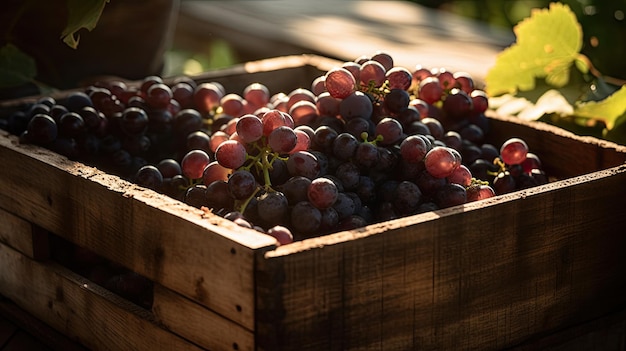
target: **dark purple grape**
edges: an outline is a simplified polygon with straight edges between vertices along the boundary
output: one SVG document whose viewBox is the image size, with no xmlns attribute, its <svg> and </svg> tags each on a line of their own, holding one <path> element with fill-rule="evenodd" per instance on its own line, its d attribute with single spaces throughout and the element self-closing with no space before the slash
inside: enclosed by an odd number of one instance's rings
<svg viewBox="0 0 626 351">
<path fill-rule="evenodd" d="M 310 183 L 311 185 L 312 180 L 306 177 L 302 176 L 295 176 L 290 178 L 279 187 L 280 191 L 284 193 L 288 200 L 288 203 L 293 206 L 299 202 L 308 200 L 308 190 Z"/>
<path fill-rule="evenodd" d="M 379 121 L 376 125 L 375 129 L 375 133 L 376 137 L 382 136 L 382 140 L 379 141 L 379 145 L 383 146 L 387 146 L 395 144 L 401 141 L 404 134 L 402 126 L 396 119 L 390 117 L 386 117 Z"/>
<path fill-rule="evenodd" d="M 355 118 L 362 118 L 366 120 L 371 119 L 373 111 L 373 107 L 371 99 L 366 95 L 362 92 L 356 91 L 344 98 L 340 103 L 339 110 L 340 108 L 340 115 L 343 119 L 347 121 L 351 120 Z"/>
<path fill-rule="evenodd" d="M 27 140 L 31 143 L 41 145 L 45 145 L 53 142 L 57 138 L 58 134 L 58 127 L 55 121 L 49 116 L 45 114 L 37 114 L 31 118 L 28 124 L 26 132 L 27 132 Z"/>
<path fill-rule="evenodd" d="M 257 199 L 257 209 L 259 217 L 268 227 L 284 223 L 287 218 L 289 211 L 288 201 L 286 196 L 281 192 L 275 191 L 271 191 L 260 195 Z"/>
<path fill-rule="evenodd" d="M 330 207 L 334 204 L 337 199 L 339 192 L 336 185 L 333 181 L 329 179 L 324 177 L 313 179 L 307 190 L 307 195 L 308 201 L 316 207 L 321 210 L 326 209 Z"/>
<path fill-rule="evenodd" d="M 339 159 L 344 161 L 349 159 L 353 157 L 359 144 L 359 140 L 351 134 L 347 133 L 341 133 L 333 140 L 332 147 L 332 155 Z"/>
<path fill-rule="evenodd" d="M 417 210 L 422 198 L 422 193 L 419 187 L 415 183 L 408 181 L 403 181 L 398 184 L 393 193 L 393 198 L 391 201 L 396 213 L 403 216 L 415 213 Z"/>
<path fill-rule="evenodd" d="M 447 183 L 442 186 L 435 194 L 433 198 L 435 203 L 441 208 L 445 208 L 449 207 L 463 204 L 467 202 L 467 195 L 466 191 L 464 187 L 458 184 L 451 183 Z"/>
<path fill-rule="evenodd" d="M 139 185 L 156 191 L 160 191 L 163 184 L 163 176 L 157 167 L 151 165 L 147 165 L 140 168 L 135 175 L 133 181 Z"/>
<path fill-rule="evenodd" d="M 229 190 L 231 194 L 235 199 L 242 200 L 246 199 L 252 196 L 256 191 L 257 187 L 257 183 L 255 178 L 253 174 L 246 170 L 237 170 L 230 175 L 227 182 L 229 186 Z"/>
<path fill-rule="evenodd" d="M 287 161 L 287 166 L 289 173 L 293 176 L 303 176 L 310 179 L 314 179 L 319 175 L 321 171 L 321 167 L 320 163 L 318 159 L 313 153 L 306 151 L 299 151 L 290 155 Z"/>
<path fill-rule="evenodd" d="M 390 92 L 386 94 L 384 99 L 383 104 L 387 111 L 394 115 L 396 115 L 407 109 L 409 105 L 410 96 L 407 90 L 395 88 L 390 90 Z"/>
<path fill-rule="evenodd" d="M 290 212 L 291 225 L 295 231 L 296 236 L 302 236 L 303 239 L 316 233 L 320 227 L 322 220 L 322 215 L 320 210 L 307 201 L 302 201 L 293 206 Z"/>
<path fill-rule="evenodd" d="M 149 119 L 147 113 L 142 109 L 135 107 L 129 107 L 123 111 L 120 121 L 120 127 L 126 134 L 131 135 L 136 135 L 144 133 L 148 129 Z"/>
</svg>

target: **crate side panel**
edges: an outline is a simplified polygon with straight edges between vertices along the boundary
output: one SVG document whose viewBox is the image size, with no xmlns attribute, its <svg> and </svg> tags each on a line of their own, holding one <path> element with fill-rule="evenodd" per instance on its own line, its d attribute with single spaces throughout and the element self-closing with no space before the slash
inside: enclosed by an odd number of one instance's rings
<svg viewBox="0 0 626 351">
<path fill-rule="evenodd" d="M 267 323 L 256 330 L 266 333 L 259 341 L 263 349 L 283 350 L 452 349 L 500 349 L 513 346 L 536 334 L 549 332 L 596 318 L 626 304 L 625 288 L 626 264 L 626 238 L 624 234 L 623 199 L 626 195 L 626 168 L 622 167 L 550 186 L 509 195 L 493 204 L 487 201 L 441 211 L 441 217 L 428 219 L 431 214 L 392 221 L 368 228 L 377 232 L 334 243 L 320 241 L 299 251 L 291 252 L 287 246 L 269 254 L 267 260 L 276 262 L 260 264 L 258 268 L 266 270 L 258 275 L 281 285 L 273 290 L 281 297 L 259 295 L 259 306 L 272 306 L 274 310 L 259 311 L 259 319 Z M 329 304 L 318 312 L 315 307 L 321 300 Z"/>
<path fill-rule="evenodd" d="M 6 244 L 30 257 L 34 257 L 32 230 L 32 224 L 23 219 L 12 214 L 0 208 L 0 242 Z"/>
<path fill-rule="evenodd" d="M 48 230 L 172 289 L 190 297 L 251 330 L 254 326 L 253 247 L 274 245 L 275 239 L 251 230 L 242 229 L 235 224 L 186 205 L 167 197 L 123 181 L 116 177 L 65 159 L 44 149 L 10 144 L 11 138 L 0 137 L 0 159 L 7 168 L 0 177 L 0 200 L 4 208 Z M 41 174 L 45 174 L 45 182 L 41 182 Z M 33 186 L 19 186 L 25 183 Z"/>
<path fill-rule="evenodd" d="M 0 244 L 0 261 L 6 269 L 0 270 L 0 291 L 22 308 L 59 331 L 93 350 L 201 350 L 200 348 L 158 326 L 152 321 L 149 313 L 96 286 L 90 286 L 90 282 L 55 264 L 47 264 L 34 261 L 7 246 Z"/>
<path fill-rule="evenodd" d="M 253 332 L 214 312 L 160 285 L 156 284 L 154 288 L 154 301 L 152 307 L 153 314 L 160 325 L 209 350 L 233 350 L 250 351 L 254 350 L 254 337 Z"/>
<path fill-rule="evenodd" d="M 498 147 L 510 137 L 520 137 L 526 141 L 529 146 L 530 151 L 538 155 L 548 175 L 555 176 L 560 179 L 577 176 L 617 166 L 626 162 L 626 146 L 590 137 L 578 136 L 559 128 L 541 122 L 525 121 L 513 117 L 490 115 L 488 141 Z"/>
</svg>

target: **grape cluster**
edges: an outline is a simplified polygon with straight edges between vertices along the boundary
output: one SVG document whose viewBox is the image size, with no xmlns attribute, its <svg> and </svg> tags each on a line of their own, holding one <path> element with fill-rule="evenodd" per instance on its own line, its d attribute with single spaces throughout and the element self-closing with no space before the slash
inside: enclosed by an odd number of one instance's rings
<svg viewBox="0 0 626 351">
<path fill-rule="evenodd" d="M 71 93 L 62 103 L 48 97 L 13 115 L 3 123 L 4 128 L 20 136 L 22 142 L 40 144 L 71 158 L 91 163 L 198 208 L 205 208 L 238 224 L 274 236 L 280 244 L 475 201 L 545 183 L 547 178 L 539 159 L 522 139 L 512 137 L 499 147 L 485 142 L 490 123 L 484 114 L 489 105 L 488 98 L 467 73 L 417 67 L 412 70 L 394 65 L 392 57 L 383 51 L 345 63 L 316 78 L 310 87 L 272 94 L 263 83 L 253 82 L 240 93 L 228 93 L 221 84 L 214 82 L 198 83 L 184 76 L 168 85 L 159 77 L 146 77 L 139 86 L 129 86 L 119 81 L 97 84 L 81 92 Z"/>
</svg>

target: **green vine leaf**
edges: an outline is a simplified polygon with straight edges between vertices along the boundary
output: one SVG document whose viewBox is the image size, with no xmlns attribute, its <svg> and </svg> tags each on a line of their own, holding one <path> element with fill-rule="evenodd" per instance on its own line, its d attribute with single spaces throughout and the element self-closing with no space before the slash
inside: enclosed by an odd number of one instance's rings
<svg viewBox="0 0 626 351">
<path fill-rule="evenodd" d="M 514 93 L 519 90 L 532 90 L 535 86 L 535 78 L 545 78 L 546 82 L 555 87 L 563 87 L 568 83 L 571 66 L 577 58 L 582 47 L 582 29 L 575 15 L 567 5 L 559 3 L 551 3 L 549 9 L 536 9 L 532 11 L 532 15 L 515 26 L 516 43 L 502 51 L 498 56 L 494 65 L 488 72 L 485 78 L 487 92 L 491 97 L 506 93 Z"/>
<path fill-rule="evenodd" d="M 68 23 L 61 35 L 62 40 L 70 47 L 76 49 L 78 45 L 80 37 L 77 33 L 80 29 L 84 28 L 90 31 L 95 28 L 106 5 L 110 0 L 67 0 L 68 14 Z"/>
<path fill-rule="evenodd" d="M 626 84 L 617 91 L 605 99 L 600 101 L 581 102 L 576 104 L 574 112 L 574 115 L 578 117 L 596 120 L 602 120 L 605 124 L 608 131 L 615 127 L 618 118 L 626 113 Z"/>
<path fill-rule="evenodd" d="M 2 88 L 18 86 L 30 82 L 35 78 L 37 70 L 35 60 L 14 45 L 10 43 L 0 48 L 0 87 Z"/>
</svg>

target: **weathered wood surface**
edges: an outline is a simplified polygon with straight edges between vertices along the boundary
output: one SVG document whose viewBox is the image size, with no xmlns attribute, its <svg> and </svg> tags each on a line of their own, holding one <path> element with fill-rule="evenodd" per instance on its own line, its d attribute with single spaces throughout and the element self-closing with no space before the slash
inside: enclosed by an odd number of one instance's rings
<svg viewBox="0 0 626 351">
<path fill-rule="evenodd" d="M 157 284 L 154 288 L 154 300 L 152 308 L 154 316 L 158 323 L 174 333 L 178 334 L 208 350 L 241 351 L 250 351 L 255 350 L 255 343 L 254 332 L 249 330 L 206 308 L 172 291 Z"/>
<path fill-rule="evenodd" d="M 515 40 L 511 30 L 504 30 L 404 1 L 328 1 L 284 0 L 280 1 L 185 1 L 181 3 L 174 44 L 178 48 L 199 51 L 205 50 L 212 39 L 223 39 L 233 47 L 242 61 L 256 60 L 262 58 L 303 53 L 311 53 L 343 60 L 353 60 L 362 55 L 370 55 L 379 50 L 390 53 L 397 64 L 411 69 L 417 64 L 430 68 L 444 67 L 454 71 L 466 71 L 480 81 L 493 64 L 498 53 Z"/>
<path fill-rule="evenodd" d="M 601 316 L 626 303 L 626 238 L 623 200 L 626 196 L 626 165 L 613 169 L 486 201 L 386 222 L 355 231 L 335 234 L 278 248 L 258 260 L 265 279 L 258 284 L 268 290 L 259 295 L 259 318 L 264 324 L 257 329 L 262 338 L 259 342 L 263 350 L 398 350 L 501 349 L 513 346 L 538 333 L 547 333 Z"/>
<path fill-rule="evenodd" d="M 93 350 L 169 350 L 201 350 L 200 348 L 178 336 L 158 326 L 152 318 L 151 314 L 64 268 L 51 262 L 43 263 L 32 260 L 3 244 L 0 244 L 0 260 L 3 268 L 0 272 L 0 292 L 21 307 L 46 323 L 65 334 L 70 335 L 78 342 Z"/>
<path fill-rule="evenodd" d="M 181 203 L 168 197 L 137 186 L 94 168 L 70 161 L 50 151 L 29 145 L 18 145 L 16 137 L 2 133 L 0 137 L 0 161 L 3 165 L 2 177 L 0 177 L 0 207 L 79 245 L 198 301 L 250 330 L 254 330 L 254 292 L 253 259 L 254 249 L 273 246 L 275 239 L 255 231 L 244 229 L 231 222 Z"/>
</svg>

